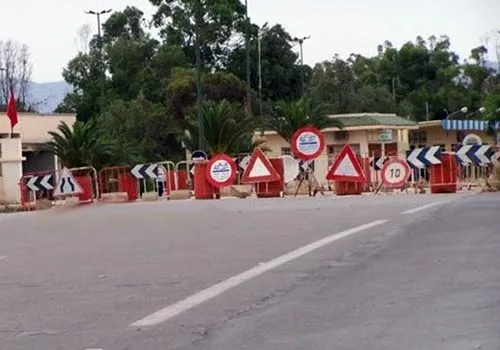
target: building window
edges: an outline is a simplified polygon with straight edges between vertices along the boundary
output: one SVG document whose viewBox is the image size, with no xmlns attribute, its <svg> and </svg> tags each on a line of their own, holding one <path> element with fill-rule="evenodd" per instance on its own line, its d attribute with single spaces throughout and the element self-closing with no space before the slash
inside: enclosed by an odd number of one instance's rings
<svg viewBox="0 0 500 350">
<path fill-rule="evenodd" d="M 335 158 L 341 151 L 344 146 L 345 145 L 334 144 L 336 145 L 328 145 L 327 148 L 328 166 L 331 166 Z M 360 144 L 350 144 L 350 145 L 352 149 L 355 154 L 360 154 Z"/>
<path fill-rule="evenodd" d="M 349 132 L 347 131 L 335 131 L 334 134 L 334 140 L 338 142 L 344 142 L 349 140 Z"/>
<path fill-rule="evenodd" d="M 292 155 L 292 152 L 290 147 L 282 147 L 281 150 L 281 154 L 284 155 Z"/>
<path fill-rule="evenodd" d="M 409 141 L 410 145 L 426 145 L 427 143 L 427 133 L 426 131 L 416 130 L 410 130 L 409 133 Z"/>
</svg>

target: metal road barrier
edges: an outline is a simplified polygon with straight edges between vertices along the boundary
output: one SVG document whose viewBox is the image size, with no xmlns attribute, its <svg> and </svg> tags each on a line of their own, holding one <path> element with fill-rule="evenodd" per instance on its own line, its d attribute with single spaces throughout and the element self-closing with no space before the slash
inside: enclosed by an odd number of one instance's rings
<svg viewBox="0 0 500 350">
<path fill-rule="evenodd" d="M 175 190 L 194 190 L 194 184 L 193 167 L 196 162 L 191 160 L 187 160 L 185 161 L 181 161 L 175 164 Z M 181 170 L 184 166 L 185 170 Z"/>
<path fill-rule="evenodd" d="M 62 170 L 47 170 L 27 173 L 22 176 L 19 183 L 20 189 L 21 207 L 26 210 L 30 210 L 40 208 L 47 208 L 59 204 L 58 199 L 54 194 L 60 178 Z M 68 169 L 82 191 L 81 193 L 70 195 L 72 197 L 78 197 L 79 203 L 87 203 L 92 202 L 99 197 L 99 189 L 97 172 L 95 167 L 81 167 Z"/>
<path fill-rule="evenodd" d="M 21 177 L 19 182 L 20 190 L 21 207 L 25 210 L 32 210 L 37 208 L 37 202 L 43 201 L 51 205 L 54 200 L 53 194 L 54 188 L 57 182 L 55 170 L 49 170 L 47 171 L 39 171 L 26 173 Z"/>
<path fill-rule="evenodd" d="M 84 193 L 78 195 L 80 203 L 89 202 L 93 202 L 99 198 L 99 179 L 97 170 L 92 166 L 87 166 L 83 167 L 71 168 L 69 169 L 81 187 Z"/>
<path fill-rule="evenodd" d="M 128 201 L 133 201 L 138 199 L 138 188 L 136 180 L 130 171 L 130 166 L 126 165 L 106 167 L 99 171 L 99 183 L 100 199 L 103 194 L 120 193 L 126 193 L 127 195 Z"/>
<path fill-rule="evenodd" d="M 158 177 L 156 181 L 159 194 L 160 197 L 163 197 L 166 193 L 166 195 L 170 195 L 177 187 L 177 181 L 178 183 L 177 177 L 176 166 L 174 162 L 166 160 L 168 161 L 164 161 L 156 163 L 159 167 L 158 172 Z M 160 191 L 160 186 L 163 186 L 163 191 Z"/>
</svg>

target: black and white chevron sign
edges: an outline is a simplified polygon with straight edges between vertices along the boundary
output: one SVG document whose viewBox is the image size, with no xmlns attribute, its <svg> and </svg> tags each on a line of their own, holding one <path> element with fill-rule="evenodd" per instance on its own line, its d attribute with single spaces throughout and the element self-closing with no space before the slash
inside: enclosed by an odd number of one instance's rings
<svg viewBox="0 0 500 350">
<path fill-rule="evenodd" d="M 492 163 L 495 153 L 490 145 L 458 145 L 456 152 L 456 157 L 458 162 L 462 165 L 468 165 L 472 164 L 475 165 L 484 166 Z"/>
<path fill-rule="evenodd" d="M 138 179 L 154 179 L 158 178 L 158 165 L 156 164 L 137 164 L 132 168 L 131 172 L 134 177 Z"/>
<path fill-rule="evenodd" d="M 29 178 L 26 184 L 26 185 L 31 191 L 52 190 L 54 189 L 53 178 L 51 174 L 47 175 L 41 176 L 33 176 Z"/>
<path fill-rule="evenodd" d="M 410 166 L 414 168 L 419 168 L 421 169 L 431 165 L 441 164 L 441 146 L 434 146 L 432 147 L 418 148 L 408 151 L 407 152 L 407 161 Z"/>
<path fill-rule="evenodd" d="M 378 171 L 382 169 L 384 164 L 388 159 L 388 157 L 376 156 L 374 157 L 372 157 L 370 161 L 370 165 L 374 170 Z"/>
</svg>

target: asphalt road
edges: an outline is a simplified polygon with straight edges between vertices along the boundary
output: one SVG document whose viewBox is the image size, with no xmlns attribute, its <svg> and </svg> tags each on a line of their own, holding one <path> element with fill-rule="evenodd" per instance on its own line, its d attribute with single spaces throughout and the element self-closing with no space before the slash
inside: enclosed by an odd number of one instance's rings
<svg viewBox="0 0 500 350">
<path fill-rule="evenodd" d="M 200 349 L 207 350 L 402 349 L 500 349 L 500 195 L 470 195 L 374 196 L 334 198 L 303 198 L 168 202 L 89 206 L 72 210 L 62 209 L 16 215 L 0 215 L 0 349 L 13 350 L 131 350 Z"/>
</svg>

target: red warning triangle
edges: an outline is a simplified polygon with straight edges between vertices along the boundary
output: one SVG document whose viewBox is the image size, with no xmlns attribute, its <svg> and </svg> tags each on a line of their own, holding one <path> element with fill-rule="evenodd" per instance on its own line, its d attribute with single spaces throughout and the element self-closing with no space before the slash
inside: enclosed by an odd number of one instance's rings
<svg viewBox="0 0 500 350">
<path fill-rule="evenodd" d="M 345 145 L 335 159 L 332 166 L 326 176 L 327 180 L 339 181 L 354 182 L 359 182 L 363 183 L 367 181 L 363 171 L 360 163 L 357 158 L 352 149 L 349 145 Z"/>
<path fill-rule="evenodd" d="M 269 160 L 265 155 L 260 148 L 255 148 L 253 153 L 245 170 L 242 176 L 241 181 L 243 183 L 251 183 L 270 182 L 280 180 L 280 176 L 275 169 Z"/>
</svg>

